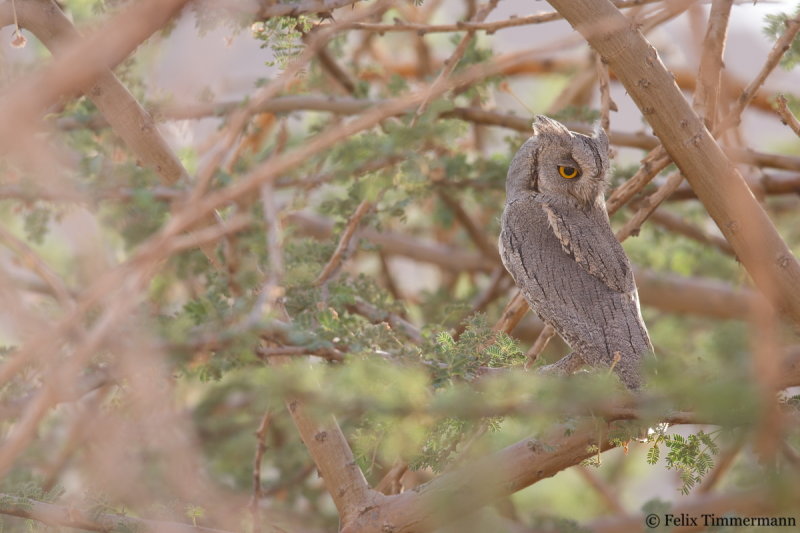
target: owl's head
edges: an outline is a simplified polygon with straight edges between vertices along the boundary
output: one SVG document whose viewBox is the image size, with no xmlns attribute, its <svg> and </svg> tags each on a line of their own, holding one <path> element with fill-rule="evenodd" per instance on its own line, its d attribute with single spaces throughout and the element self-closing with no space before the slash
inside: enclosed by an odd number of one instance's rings
<svg viewBox="0 0 800 533">
<path fill-rule="evenodd" d="M 588 206 L 596 203 L 603 204 L 608 166 L 608 138 L 602 129 L 598 127 L 593 137 L 569 131 L 563 124 L 539 114 L 533 122 L 534 133 L 517 152 L 510 165 L 506 182 L 507 199 L 510 200 L 525 192 L 547 193 L 573 198 L 583 205 Z"/>
</svg>

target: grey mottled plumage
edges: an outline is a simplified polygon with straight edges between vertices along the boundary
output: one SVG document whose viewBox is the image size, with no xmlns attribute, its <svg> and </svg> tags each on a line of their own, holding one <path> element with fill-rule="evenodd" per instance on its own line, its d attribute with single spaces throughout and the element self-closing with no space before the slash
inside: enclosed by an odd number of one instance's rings
<svg viewBox="0 0 800 533">
<path fill-rule="evenodd" d="M 606 211 L 604 196 L 608 166 L 608 139 L 601 129 L 592 137 L 572 132 L 558 122 L 538 115 L 533 123 L 534 135 L 525 142 L 511 162 L 506 181 L 506 200 L 499 243 L 502 261 L 533 310 L 547 323 L 551 325 L 571 347 L 573 352 L 546 370 L 570 373 L 585 363 L 592 366 L 612 366 L 626 386 L 634 390 L 641 386 L 640 365 L 643 356 L 653 350 L 640 312 L 637 292 L 628 258 L 613 234 Z"/>
</svg>

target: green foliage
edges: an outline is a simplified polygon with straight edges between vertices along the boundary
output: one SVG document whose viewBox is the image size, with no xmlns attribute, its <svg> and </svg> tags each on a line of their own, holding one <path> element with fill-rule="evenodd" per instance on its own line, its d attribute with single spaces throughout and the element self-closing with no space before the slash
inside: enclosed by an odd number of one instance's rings
<svg viewBox="0 0 800 533">
<path fill-rule="evenodd" d="M 660 455 L 659 446 L 663 444 L 668 450 L 664 460 L 668 469 L 678 470 L 682 482 L 681 493 L 689 494 L 694 486 L 699 483 L 714 465 L 713 457 L 719 453 L 719 445 L 715 442 L 720 430 L 708 434 L 701 430 L 697 433 L 685 437 L 679 434 L 666 434 L 663 427 L 650 438 L 652 445 L 647 454 L 647 462 L 652 465 L 657 463 Z"/>
<path fill-rule="evenodd" d="M 786 28 L 786 22 L 791 19 L 795 19 L 800 16 L 800 5 L 799 3 L 792 14 L 784 13 L 766 15 L 765 20 L 764 33 L 769 37 L 776 40 L 783 34 Z M 795 36 L 788 50 L 784 53 L 780 63 L 783 68 L 790 70 L 800 62 L 800 36 Z"/>
<path fill-rule="evenodd" d="M 198 523 L 198 519 L 201 519 L 205 517 L 205 510 L 203 507 L 194 505 L 188 505 L 186 508 L 186 516 L 191 519 L 193 526 L 197 527 Z"/>
<path fill-rule="evenodd" d="M 267 62 L 268 66 L 278 66 L 285 69 L 289 62 L 302 52 L 303 46 L 302 36 L 312 28 L 312 18 L 305 16 L 290 17 L 273 17 L 265 21 L 254 24 L 251 29 L 254 37 L 262 42 L 261 47 L 268 48 L 273 52 L 274 60 Z"/>
<path fill-rule="evenodd" d="M 26 236 L 29 240 L 37 244 L 42 244 L 46 236 L 51 218 L 52 213 L 49 208 L 42 206 L 37 206 L 28 210 L 24 218 L 24 228 Z"/>
<path fill-rule="evenodd" d="M 432 359 L 443 364 L 434 371 L 434 384 L 451 383 L 455 380 L 466 379 L 474 379 L 480 372 L 481 367 L 499 368 L 520 364 L 524 361 L 524 354 L 516 341 L 505 333 L 492 331 L 484 314 L 477 314 L 467 319 L 465 331 L 455 341 L 450 333 L 443 331 L 436 334 L 436 343 L 433 348 Z"/>
</svg>

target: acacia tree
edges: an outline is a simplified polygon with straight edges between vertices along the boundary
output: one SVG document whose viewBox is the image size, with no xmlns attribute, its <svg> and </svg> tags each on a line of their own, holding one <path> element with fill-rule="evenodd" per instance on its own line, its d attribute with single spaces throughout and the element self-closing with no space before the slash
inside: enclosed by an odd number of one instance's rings
<svg viewBox="0 0 800 533">
<path fill-rule="evenodd" d="M 300 531 L 423 532 L 441 528 L 481 531 L 640 531 L 671 514 L 795 518 L 799 473 L 796 399 L 782 391 L 800 384 L 800 267 L 795 257 L 800 158 L 743 147 L 740 124 L 743 113 L 767 113 L 796 145 L 800 129 L 791 95 L 777 97 L 762 87 L 779 62 L 790 68 L 800 59 L 797 12 L 766 21 L 775 46 L 749 80 L 736 80 L 722 66 L 732 0 L 713 0 L 708 11 L 693 1 L 617 0 L 549 0 L 555 11 L 490 20 L 498 2 L 444 5 L 463 12 L 459 23 L 434 24 L 441 2 L 403 3 L 328 0 L 300 2 L 147 0 L 133 2 L 17 0 L 0 4 L 2 25 L 13 25 L 12 46 L 30 46 L 38 39 L 53 55 L 4 78 L 0 117 L 0 218 L 2 314 L 0 504 L 4 528 L 63 526 L 99 531 Z M 637 164 L 616 163 L 606 206 L 630 256 L 658 358 L 648 363 L 646 391 L 632 397 L 603 370 L 557 379 L 530 370 L 567 352 L 530 313 L 500 262 L 495 243 L 508 159 L 530 132 L 530 119 L 493 108 L 498 94 L 515 94 L 515 80 L 546 77 L 560 81 L 545 112 L 584 132 L 599 118 L 613 146 L 649 151 Z M 225 23 L 272 48 L 280 70 L 242 101 L 149 100 L 141 50 L 157 48 L 180 13 L 204 26 Z M 685 12 L 705 32 L 697 37 L 698 71 L 670 64 L 647 40 L 652 31 Z M 582 38 L 506 54 L 493 46 L 491 35 L 507 28 L 560 22 L 564 18 Z M 202 147 L 175 152 L 158 128 L 162 122 L 217 117 L 220 127 Z M 655 135 L 611 128 L 614 84 L 623 86 Z M 676 493 L 669 501 L 635 498 L 632 482 L 643 478 Z M 567 60 L 559 51 L 578 42 L 584 51 Z"/>
</svg>

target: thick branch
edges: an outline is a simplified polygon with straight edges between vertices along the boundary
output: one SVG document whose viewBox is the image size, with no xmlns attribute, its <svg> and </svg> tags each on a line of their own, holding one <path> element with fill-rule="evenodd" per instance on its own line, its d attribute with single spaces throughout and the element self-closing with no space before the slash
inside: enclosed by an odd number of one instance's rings
<svg viewBox="0 0 800 533">
<path fill-rule="evenodd" d="M 751 311 L 755 296 L 751 290 L 744 288 L 737 288 L 721 281 L 710 279 L 684 277 L 675 274 L 659 273 L 649 270 L 634 268 L 634 274 L 642 304 L 656 308 L 662 311 L 680 314 L 689 313 L 723 319 L 745 319 Z"/>
<path fill-rule="evenodd" d="M 415 490 L 388 497 L 382 504 L 357 517 L 353 522 L 345 523 L 341 533 L 380 533 L 388 531 L 395 533 L 424 533 L 464 515 L 498 499 L 553 475 L 598 453 L 597 445 L 603 451 L 613 447 L 607 440 L 605 423 L 600 422 L 596 425 L 588 423 L 571 432 L 565 426 L 556 426 L 545 439 L 528 438 L 508 447 L 494 454 L 439 477 Z"/>
<path fill-rule="evenodd" d="M 0 494 L 0 514 L 14 516 L 34 520 L 55 527 L 64 527 L 103 532 L 122 530 L 133 530 L 142 532 L 175 533 L 229 533 L 222 530 L 172 522 L 146 520 L 118 514 L 88 512 L 72 507 L 61 506 L 6 494 Z"/>
<path fill-rule="evenodd" d="M 370 489 L 336 420 L 331 416 L 326 417 L 325 421 L 317 420 L 308 414 L 300 401 L 288 400 L 287 407 L 300 436 L 313 459 L 336 506 L 342 521 L 346 521 L 376 502 L 381 495 Z M 277 357 L 269 362 L 276 364 L 284 363 L 287 358 Z"/>
<path fill-rule="evenodd" d="M 609 63 L 657 135 L 729 242 L 758 287 L 778 309 L 800 324 L 800 265 L 778 233 L 769 218 L 753 196 L 742 177 L 726 156 L 684 98 L 669 72 L 661 62 L 656 51 L 622 13 L 607 0 L 551 0 L 551 4 L 570 22 Z"/>
</svg>

